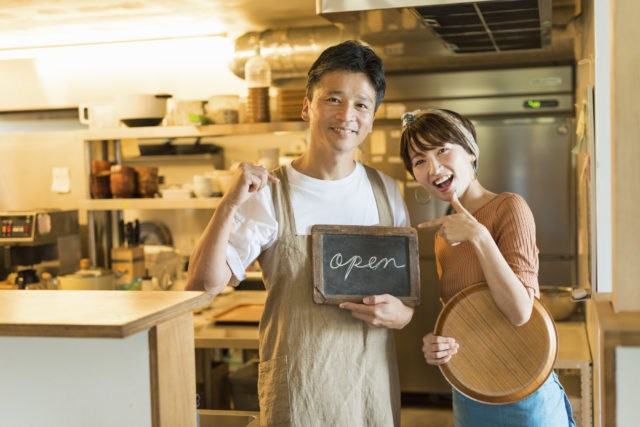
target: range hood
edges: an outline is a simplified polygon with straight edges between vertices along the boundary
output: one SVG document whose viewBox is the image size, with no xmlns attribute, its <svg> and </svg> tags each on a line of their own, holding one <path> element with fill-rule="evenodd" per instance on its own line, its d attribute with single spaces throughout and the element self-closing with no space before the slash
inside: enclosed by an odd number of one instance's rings
<svg viewBox="0 0 640 427">
<path fill-rule="evenodd" d="M 361 40 L 373 46 L 383 59 L 385 70 L 390 73 L 457 71 L 463 70 L 547 66 L 573 63 L 574 50 L 573 40 L 565 28 L 567 24 L 559 20 L 551 24 L 552 11 L 560 17 L 569 16 L 565 9 L 575 9 L 575 0 L 562 0 L 555 3 L 551 0 L 316 0 L 316 12 L 331 23 L 323 26 L 278 28 L 244 34 L 236 40 L 234 57 L 229 66 L 237 76 L 244 78 L 244 65 L 258 43 L 262 46 L 262 53 L 271 65 L 273 78 L 279 86 L 304 87 L 306 72 L 320 52 L 333 44 L 352 38 Z"/>
<path fill-rule="evenodd" d="M 317 13 L 335 24 L 346 27 L 358 26 L 356 30 L 366 42 L 376 45 L 388 45 L 412 39 L 419 42 L 437 39 L 450 55 L 472 53 L 488 53 L 549 48 L 551 43 L 551 14 L 552 0 L 478 0 L 474 1 L 444 0 L 316 0 Z M 433 45 L 429 47 L 430 53 L 434 53 Z"/>
</svg>

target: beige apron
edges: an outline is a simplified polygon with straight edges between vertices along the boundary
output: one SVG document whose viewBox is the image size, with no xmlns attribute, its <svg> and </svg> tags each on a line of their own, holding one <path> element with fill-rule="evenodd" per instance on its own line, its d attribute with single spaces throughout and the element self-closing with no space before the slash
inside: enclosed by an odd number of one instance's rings
<svg viewBox="0 0 640 427">
<path fill-rule="evenodd" d="M 345 427 L 400 426 L 400 393 L 393 333 L 386 328 L 371 328 L 364 322 L 353 318 L 349 311 L 330 305 L 319 305 L 312 302 L 311 236 L 297 235 L 295 221 L 290 200 L 288 180 L 285 167 L 281 167 L 273 173 L 281 181 L 271 186 L 278 227 L 278 240 L 258 258 L 262 268 L 268 294 L 259 328 L 260 352 L 259 378 L 260 422 L 261 426 Z M 382 180 L 376 170 L 365 168 L 374 193 L 381 225 L 393 225 L 393 216 Z"/>
</svg>

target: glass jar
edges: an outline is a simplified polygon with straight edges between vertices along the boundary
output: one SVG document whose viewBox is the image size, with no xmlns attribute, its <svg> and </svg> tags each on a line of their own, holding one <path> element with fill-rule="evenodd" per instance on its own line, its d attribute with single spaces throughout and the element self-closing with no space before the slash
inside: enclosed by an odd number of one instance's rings
<svg viewBox="0 0 640 427">
<path fill-rule="evenodd" d="M 212 124 L 233 124 L 239 122 L 239 95 L 216 95 L 209 98 L 205 108 L 206 112 L 206 117 L 214 123 Z"/>
</svg>

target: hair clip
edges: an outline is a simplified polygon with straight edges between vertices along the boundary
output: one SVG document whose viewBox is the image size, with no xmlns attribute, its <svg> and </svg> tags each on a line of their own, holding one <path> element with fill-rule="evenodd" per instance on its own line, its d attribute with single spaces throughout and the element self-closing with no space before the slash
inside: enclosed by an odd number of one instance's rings
<svg viewBox="0 0 640 427">
<path fill-rule="evenodd" d="M 404 131 L 408 125 L 412 123 L 416 118 L 422 110 L 418 109 L 419 110 L 413 110 L 415 111 L 405 113 L 401 118 L 402 126 L 402 130 Z"/>
</svg>

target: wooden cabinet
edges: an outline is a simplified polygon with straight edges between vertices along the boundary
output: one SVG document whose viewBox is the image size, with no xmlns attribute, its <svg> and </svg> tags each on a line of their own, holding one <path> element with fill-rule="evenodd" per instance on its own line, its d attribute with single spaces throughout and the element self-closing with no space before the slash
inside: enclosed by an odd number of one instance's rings
<svg viewBox="0 0 640 427">
<path fill-rule="evenodd" d="M 196 426 L 195 369 L 193 319 L 192 311 L 210 302 L 210 296 L 200 292 L 124 292 L 102 291 L 0 291 L 0 379 L 0 398 L 3 402 L 2 425 L 88 426 L 132 425 L 141 426 Z"/>
</svg>

